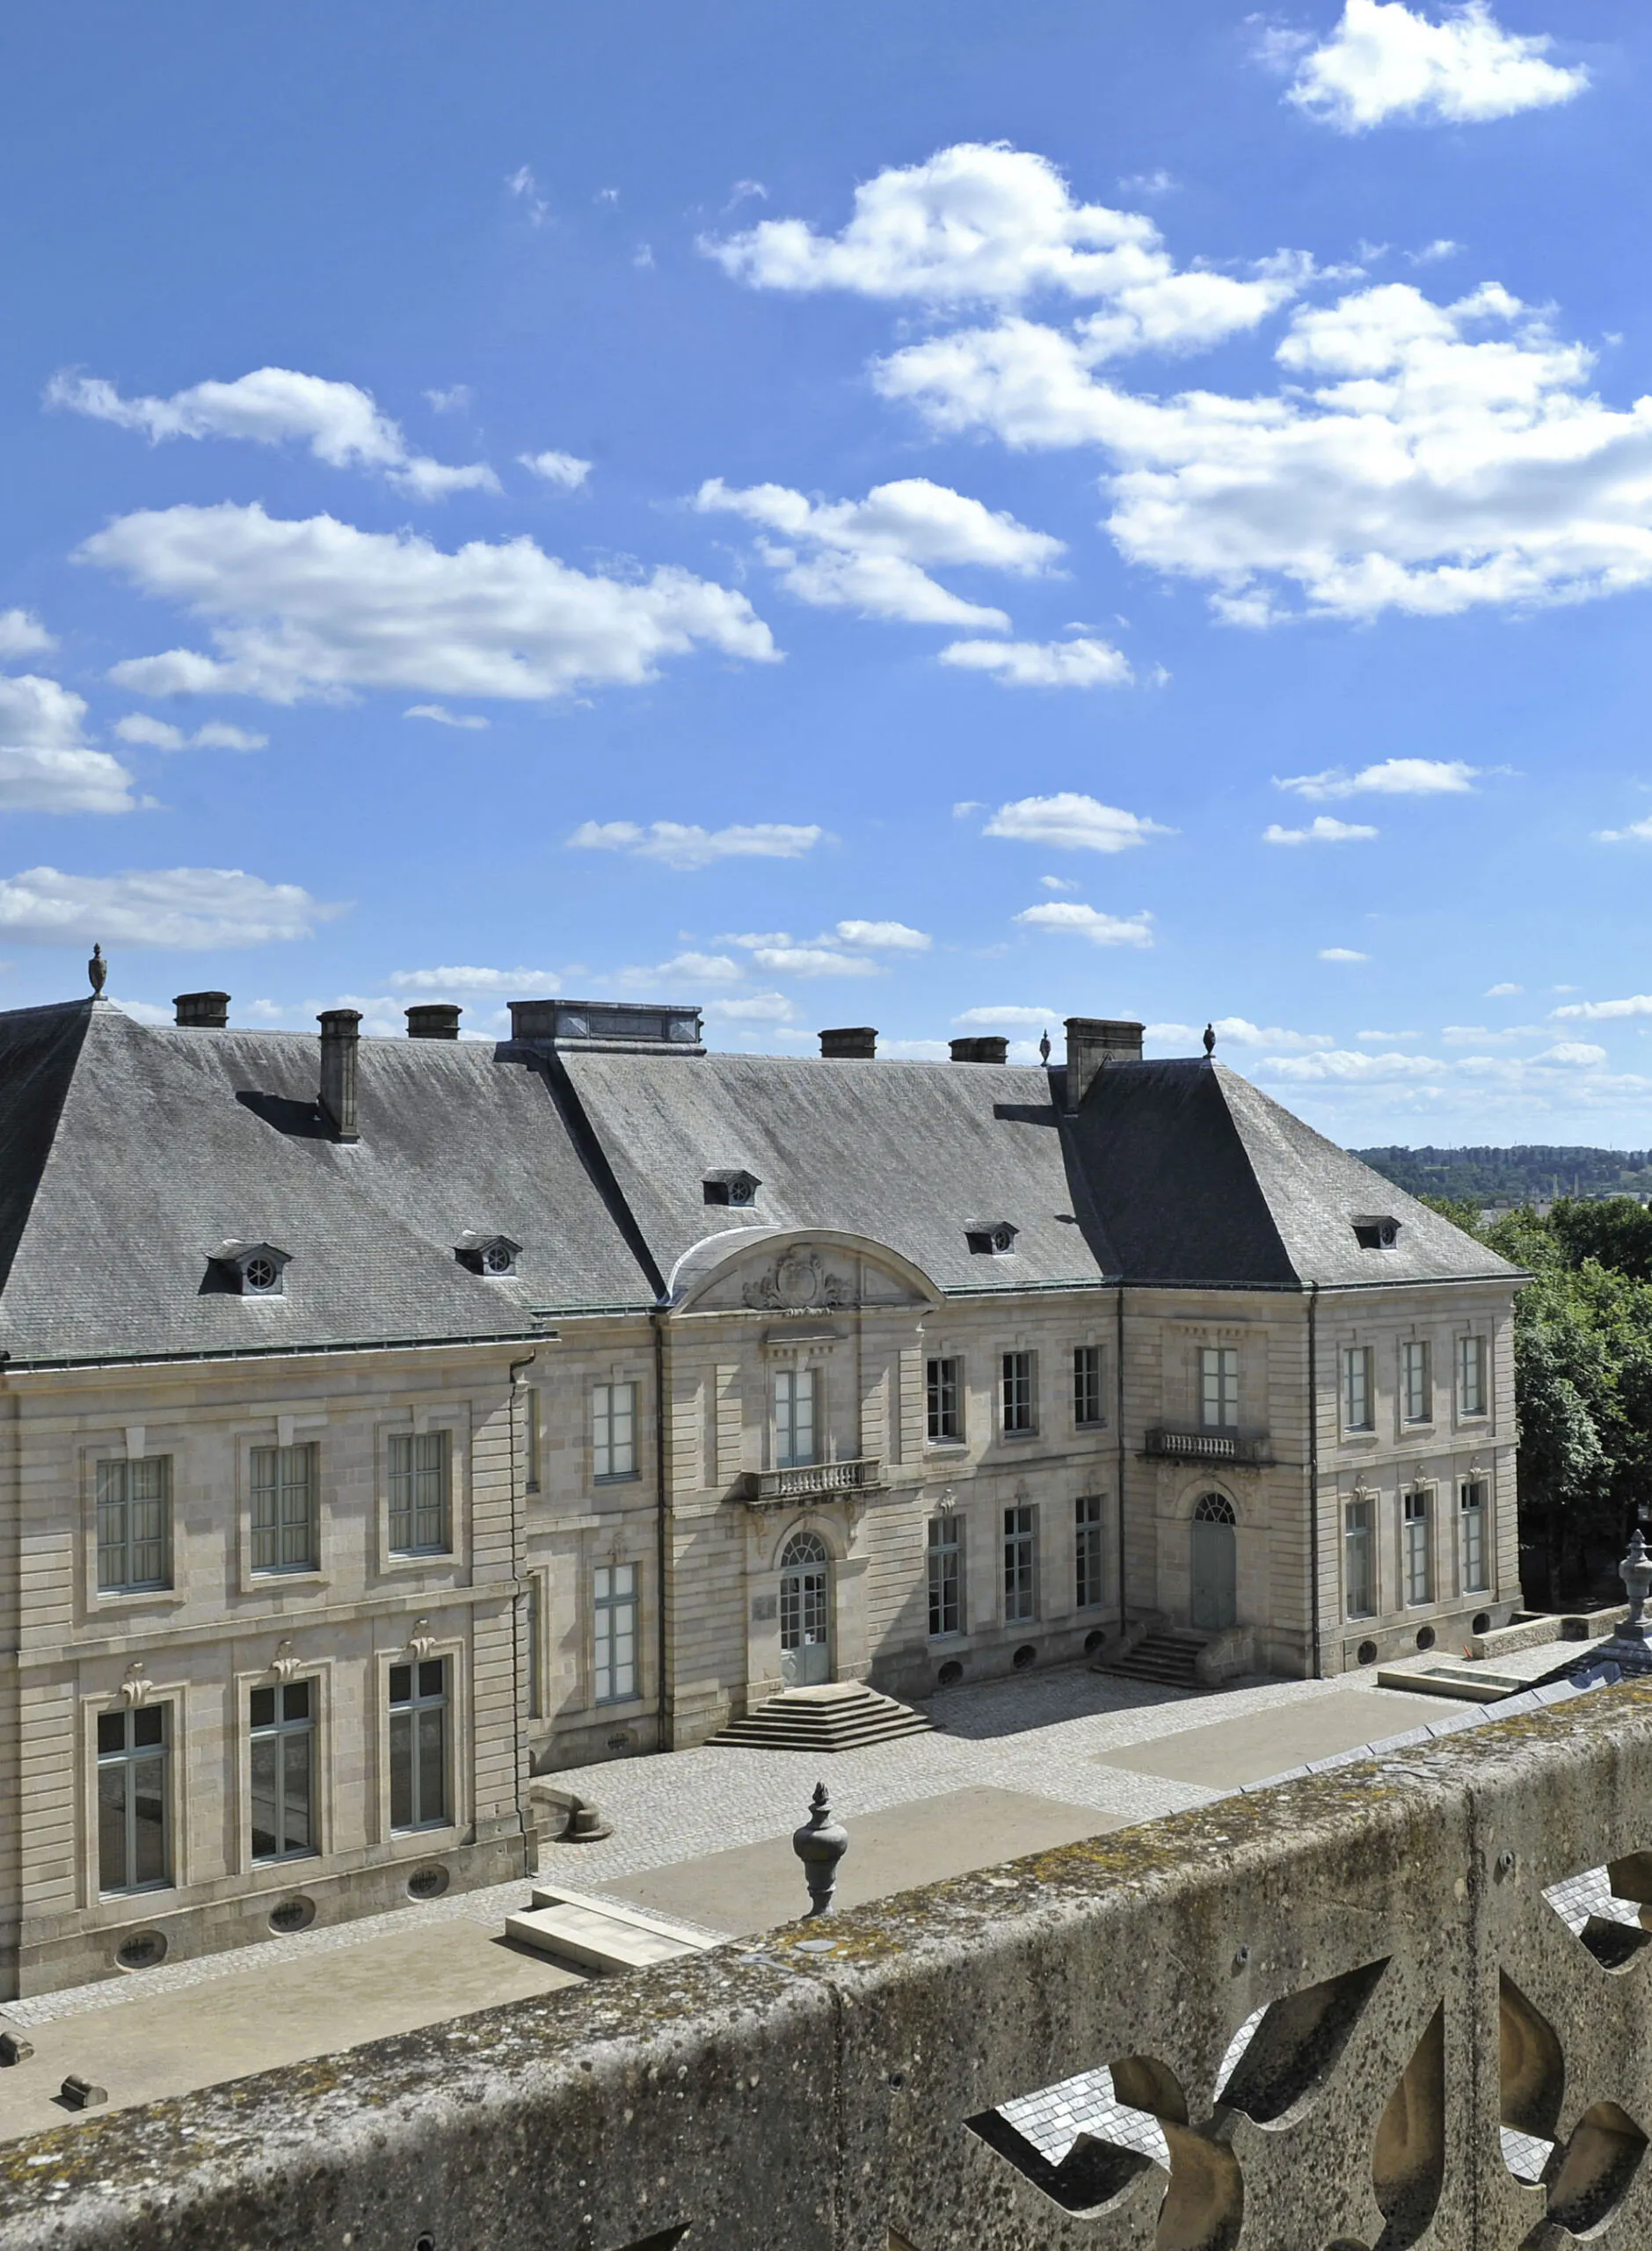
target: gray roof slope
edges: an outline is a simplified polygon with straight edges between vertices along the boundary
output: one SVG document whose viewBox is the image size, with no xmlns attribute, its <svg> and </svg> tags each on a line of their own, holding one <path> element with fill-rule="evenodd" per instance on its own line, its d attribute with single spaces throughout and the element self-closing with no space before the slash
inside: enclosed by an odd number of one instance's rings
<svg viewBox="0 0 1652 2251">
<path fill-rule="evenodd" d="M 577 1150 L 542 1076 L 481 1044 L 363 1039 L 359 1046 L 360 1142 L 343 1147 L 321 1135 L 315 1118 L 320 1043 L 307 1034 L 142 1027 L 105 1002 L 0 1016 L 0 1227 L 22 1235 L 0 1288 L 0 1344 L 17 1359 L 207 1351 L 401 1338 L 531 1333 L 528 1308 L 651 1303 L 654 1293 Z M 215 1287 L 207 1254 L 229 1239 L 268 1240 L 293 1255 L 280 1300 L 247 1299 Z M 487 1280 L 460 1265 L 453 1249 L 464 1229 L 505 1233 L 522 1244 L 516 1279 Z"/>
<path fill-rule="evenodd" d="M 1107 1064 L 1072 1125 L 1074 1149 L 1102 1222 L 1130 1280 L 1289 1288 L 1516 1277 L 1519 1271 L 1314 1131 L 1240 1075 L 1215 1062 L 1197 1060 Z M 1401 1222 L 1397 1244 L 1390 1250 L 1361 1249 L 1352 1230 L 1355 1218 L 1390 1216 Z"/>
<path fill-rule="evenodd" d="M 662 1272 L 705 1236 L 743 1225 L 841 1230 L 873 1237 L 906 1256 L 946 1290 L 1101 1280 L 1114 1270 L 1103 1235 L 1078 1206 L 1046 1073 L 1036 1067 L 715 1055 L 678 1059 L 565 1050 L 557 1057 Z M 753 1207 L 708 1206 L 702 1184 L 713 1170 L 746 1169 L 762 1183 Z M 1018 1228 L 1013 1254 L 999 1257 L 970 1252 L 965 1227 L 1001 1219 Z"/>
</svg>

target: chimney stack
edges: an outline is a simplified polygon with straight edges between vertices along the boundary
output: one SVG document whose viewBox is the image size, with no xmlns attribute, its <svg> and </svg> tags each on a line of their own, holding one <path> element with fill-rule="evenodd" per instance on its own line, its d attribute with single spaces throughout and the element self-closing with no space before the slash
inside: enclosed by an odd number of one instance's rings
<svg viewBox="0 0 1652 2251">
<path fill-rule="evenodd" d="M 1144 1024 L 1132 1021 L 1072 1017 L 1066 1019 L 1066 1109 L 1071 1113 L 1079 1110 L 1091 1085 L 1103 1066 L 1110 1061 L 1141 1061 Z"/>
<path fill-rule="evenodd" d="M 970 1063 L 1006 1064 L 1008 1058 L 1008 1038 L 1000 1036 L 970 1036 L 952 1038 L 950 1043 L 951 1060 L 956 1063 Z"/>
<path fill-rule="evenodd" d="M 459 1034 L 459 1021 L 462 1010 L 458 1004 L 428 1003 L 406 1008 L 407 1035 L 410 1039 L 435 1039 L 457 1040 Z"/>
<path fill-rule="evenodd" d="M 876 1058 L 877 1033 L 876 1028 L 861 1026 L 823 1030 L 819 1033 L 821 1058 L 832 1060 L 870 1060 Z"/>
<path fill-rule="evenodd" d="M 321 1028 L 320 1106 L 337 1141 L 353 1142 L 360 1139 L 357 1119 L 357 1083 L 360 1011 L 346 1008 L 321 1012 L 317 1019 Z"/>
<path fill-rule="evenodd" d="M 204 991 L 177 995 L 174 1000 L 176 1024 L 180 1027 L 220 1029 L 227 1027 L 230 996 L 222 991 Z"/>
</svg>

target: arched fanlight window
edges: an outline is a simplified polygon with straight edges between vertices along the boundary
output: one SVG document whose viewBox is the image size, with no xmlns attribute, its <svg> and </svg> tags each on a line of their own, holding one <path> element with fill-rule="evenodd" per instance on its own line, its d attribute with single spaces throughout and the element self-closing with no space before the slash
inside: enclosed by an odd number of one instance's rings
<svg viewBox="0 0 1652 2251">
<path fill-rule="evenodd" d="M 829 1563 L 830 1559 L 829 1549 L 819 1534 L 810 1530 L 795 1533 L 787 1543 L 781 1558 L 781 1569 Z"/>
<path fill-rule="evenodd" d="M 1220 1494 L 1210 1493 L 1200 1497 L 1193 1512 L 1195 1521 L 1236 1526 L 1236 1515 L 1232 1503 Z"/>
</svg>

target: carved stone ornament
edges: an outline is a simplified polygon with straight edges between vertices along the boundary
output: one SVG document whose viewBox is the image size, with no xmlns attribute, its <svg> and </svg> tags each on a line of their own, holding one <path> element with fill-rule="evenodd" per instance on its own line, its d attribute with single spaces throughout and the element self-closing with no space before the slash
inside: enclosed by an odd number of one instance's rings
<svg viewBox="0 0 1652 2251">
<path fill-rule="evenodd" d="M 849 1284 L 826 1271 L 817 1252 L 811 1250 L 792 1250 L 783 1253 L 763 1277 L 746 1288 L 743 1301 L 753 1309 L 799 1314 L 846 1306 L 853 1300 Z"/>
<path fill-rule="evenodd" d="M 128 1665 L 119 1689 L 120 1699 L 128 1708 L 136 1708 L 146 1704 L 152 1692 L 153 1683 L 147 1676 L 142 1659 Z"/>
<path fill-rule="evenodd" d="M 429 1619 L 421 1617 L 416 1620 L 406 1645 L 420 1661 L 426 1659 L 433 1654 L 436 1647 L 436 1639 L 429 1631 Z"/>
<path fill-rule="evenodd" d="M 301 1661 L 295 1653 L 290 1640 L 284 1640 L 278 1647 L 270 1668 L 283 1685 L 293 1679 L 301 1669 Z"/>
</svg>

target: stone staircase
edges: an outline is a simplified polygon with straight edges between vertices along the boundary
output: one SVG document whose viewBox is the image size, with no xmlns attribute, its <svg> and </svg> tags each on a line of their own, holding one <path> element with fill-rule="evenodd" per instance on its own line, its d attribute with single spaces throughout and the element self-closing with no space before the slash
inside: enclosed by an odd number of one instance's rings
<svg viewBox="0 0 1652 2251">
<path fill-rule="evenodd" d="M 855 1680 L 783 1691 L 710 1738 L 712 1745 L 827 1753 L 854 1750 L 932 1730 L 928 1716 Z"/>
<path fill-rule="evenodd" d="M 1203 1686 L 1195 1670 L 1197 1657 L 1206 1643 L 1206 1636 L 1187 1629 L 1153 1628 L 1129 1651 L 1094 1665 L 1093 1671 L 1154 1685 L 1183 1689 L 1197 1689 Z"/>
<path fill-rule="evenodd" d="M 702 1952 L 723 1941 L 719 1936 L 695 1927 L 681 1925 L 626 1904 L 555 1886 L 535 1888 L 530 1908 L 506 1916 L 506 1936 L 511 1941 L 596 1975 L 613 1975 Z"/>
</svg>

